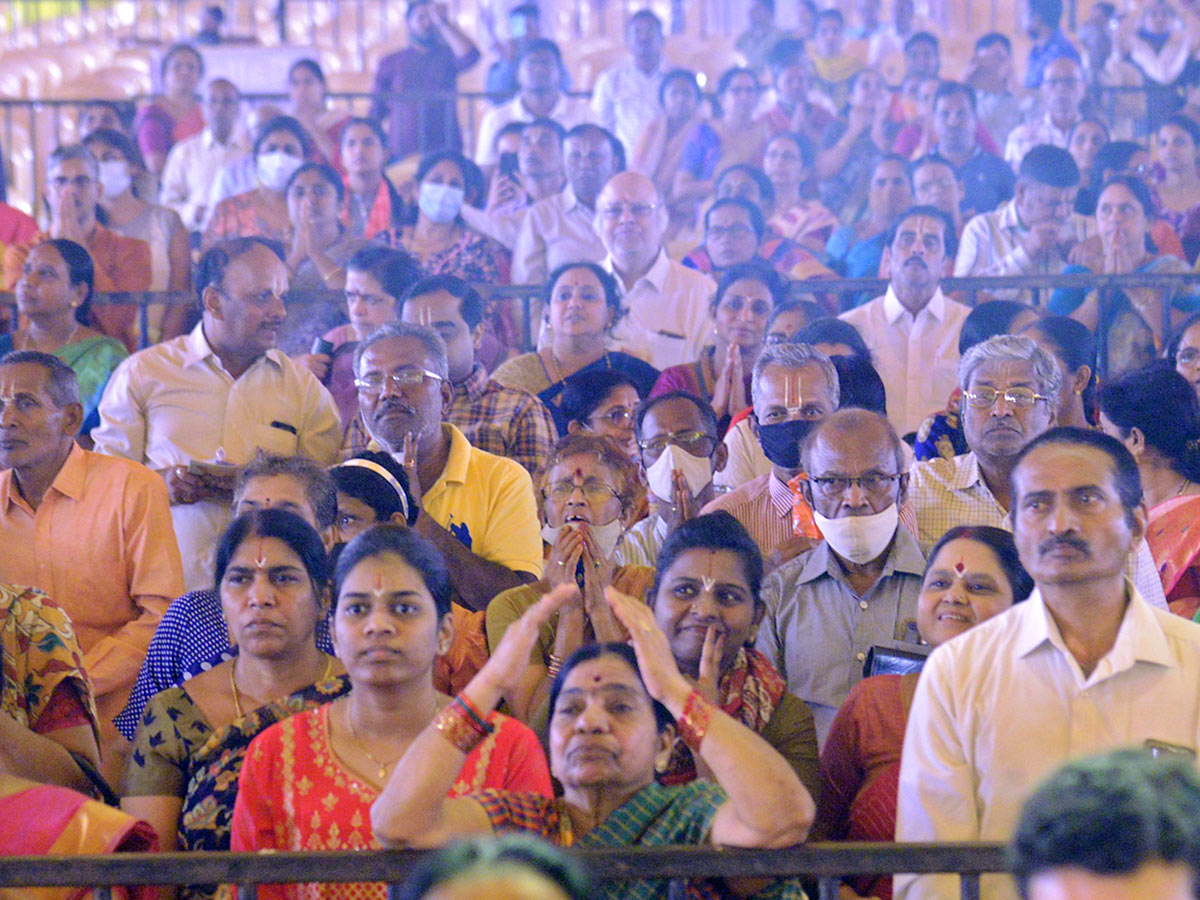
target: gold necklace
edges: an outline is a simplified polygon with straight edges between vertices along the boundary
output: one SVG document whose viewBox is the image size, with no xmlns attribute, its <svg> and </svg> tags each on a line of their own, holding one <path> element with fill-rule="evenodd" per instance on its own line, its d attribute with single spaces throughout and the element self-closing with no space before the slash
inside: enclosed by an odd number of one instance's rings
<svg viewBox="0 0 1200 900">
<path fill-rule="evenodd" d="M 388 767 L 399 761 L 399 756 L 390 763 L 386 763 L 376 758 L 367 748 L 364 742 L 360 739 L 354 726 L 349 699 L 345 707 L 345 718 L 348 730 L 353 741 L 364 756 L 372 763 L 378 767 L 378 780 L 386 783 Z"/>
<path fill-rule="evenodd" d="M 561 383 L 564 379 L 564 378 L 560 364 L 552 347 L 550 349 L 550 357 L 552 366 L 554 370 L 555 383 Z"/>
<path fill-rule="evenodd" d="M 232 661 L 229 673 L 230 687 L 237 721 L 243 717 L 243 713 L 239 699 L 239 690 L 236 684 L 235 676 L 238 659 L 236 656 Z M 333 658 L 327 656 L 324 670 L 317 682 L 327 681 L 332 673 Z"/>
</svg>

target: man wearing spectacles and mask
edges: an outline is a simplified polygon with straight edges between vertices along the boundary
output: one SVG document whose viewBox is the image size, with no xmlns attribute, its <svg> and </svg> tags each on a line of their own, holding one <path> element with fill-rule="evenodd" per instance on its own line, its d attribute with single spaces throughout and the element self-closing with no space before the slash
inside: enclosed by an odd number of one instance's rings
<svg viewBox="0 0 1200 900">
<path fill-rule="evenodd" d="M 806 473 L 798 484 L 825 539 L 779 568 L 763 582 L 762 597 L 767 610 L 758 633 L 757 648 L 769 658 L 788 682 L 788 690 L 806 702 L 814 714 L 819 740 L 823 742 L 837 710 L 862 675 L 866 655 L 873 645 L 893 640 L 917 643 L 916 608 L 925 562 L 913 534 L 900 525 L 899 509 L 908 487 L 904 450 L 894 428 L 880 414 L 860 409 L 844 409 L 831 415 L 813 429 L 804 442 L 800 464 Z"/>
<path fill-rule="evenodd" d="M 701 512 L 723 510 L 735 516 L 755 541 L 769 570 L 811 547 L 820 537 L 806 503 L 798 500 L 791 484 L 801 472 L 800 447 L 810 430 L 837 410 L 840 398 L 838 374 L 829 357 L 809 345 L 785 343 L 765 347 L 756 361 L 751 378 L 752 417 L 751 427 L 772 469 L 708 504 Z"/>
<path fill-rule="evenodd" d="M 959 364 L 959 382 L 963 392 L 961 419 L 969 452 L 952 458 L 926 461 L 913 467 L 911 497 L 917 520 L 917 537 L 923 551 L 927 552 L 946 530 L 957 525 L 988 525 L 1012 530 L 1010 520 L 1011 498 L 1010 479 L 1013 465 L 1024 446 L 1056 424 L 1056 398 L 1061 384 L 1061 373 L 1055 361 L 1026 337 L 1001 334 L 971 348 Z M 1125 571 L 1148 602 L 1166 608 L 1162 586 L 1145 540 L 1136 541 Z"/>
<path fill-rule="evenodd" d="M 728 452 L 720 439 L 717 417 L 710 404 L 701 397 L 682 391 L 673 391 L 650 399 L 638 407 L 635 417 L 635 433 L 650 495 L 651 514 L 629 529 L 616 552 L 615 559 L 618 565 L 656 566 L 659 551 L 670 532 L 681 523 L 695 517 L 717 494 L 712 475 L 725 467 Z"/>
</svg>

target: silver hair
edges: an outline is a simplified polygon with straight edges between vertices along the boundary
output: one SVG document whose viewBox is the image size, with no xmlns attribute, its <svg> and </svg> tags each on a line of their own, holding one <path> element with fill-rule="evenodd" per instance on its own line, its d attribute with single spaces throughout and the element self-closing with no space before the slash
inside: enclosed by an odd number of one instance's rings
<svg viewBox="0 0 1200 900">
<path fill-rule="evenodd" d="M 1036 345 L 1030 338 L 1016 335 L 997 335 L 970 348 L 960 361 L 958 371 L 960 388 L 966 390 L 975 371 L 983 364 L 995 362 L 1018 362 L 1031 364 L 1038 393 L 1055 399 L 1061 387 L 1062 377 L 1058 366 L 1052 357 Z"/>
<path fill-rule="evenodd" d="M 449 374 L 447 350 L 444 340 L 436 330 L 427 326 L 401 322 L 390 322 L 379 327 L 360 343 L 355 352 L 354 361 L 354 371 L 358 376 L 362 358 L 366 351 L 377 342 L 393 338 L 412 338 L 422 342 L 432 360 L 432 370 L 448 384 Z"/>
<path fill-rule="evenodd" d="M 94 180 L 99 178 L 98 161 L 93 153 L 82 143 L 61 145 L 53 151 L 47 159 L 46 169 L 47 175 L 57 171 L 64 162 L 73 159 L 82 160 L 89 169 Z"/>
<path fill-rule="evenodd" d="M 838 409 L 840 397 L 840 386 L 837 370 L 828 356 L 808 344 L 784 342 L 765 346 L 759 355 L 753 368 L 751 389 L 753 398 L 758 396 L 761 390 L 760 386 L 765 368 L 769 365 L 774 365 L 794 369 L 798 369 L 811 364 L 817 365 L 823 372 L 830 387 L 829 396 L 831 409 Z"/>
</svg>

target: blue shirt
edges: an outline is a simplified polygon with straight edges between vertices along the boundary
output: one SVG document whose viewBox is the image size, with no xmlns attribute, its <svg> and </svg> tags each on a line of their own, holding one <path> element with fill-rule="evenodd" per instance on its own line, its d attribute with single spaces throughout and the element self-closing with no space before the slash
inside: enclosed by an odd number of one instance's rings
<svg viewBox="0 0 1200 900">
<path fill-rule="evenodd" d="M 217 593 L 211 590 L 202 590 L 185 594 L 172 602 L 156 630 L 126 707 L 113 719 L 118 731 L 130 740 L 134 739 L 147 703 L 158 692 L 181 684 L 190 678 L 236 656 L 237 650 L 230 645 L 228 632 Z M 327 615 L 318 620 L 315 637 L 317 647 L 324 652 L 333 654 L 328 619 Z"/>
<path fill-rule="evenodd" d="M 1055 30 L 1045 44 L 1039 47 L 1035 46 L 1031 49 L 1027 65 L 1024 84 L 1025 88 L 1039 88 L 1042 84 L 1045 69 L 1049 63 L 1056 59 L 1066 57 L 1082 64 L 1080 55 L 1074 46 L 1059 28 Z"/>
</svg>

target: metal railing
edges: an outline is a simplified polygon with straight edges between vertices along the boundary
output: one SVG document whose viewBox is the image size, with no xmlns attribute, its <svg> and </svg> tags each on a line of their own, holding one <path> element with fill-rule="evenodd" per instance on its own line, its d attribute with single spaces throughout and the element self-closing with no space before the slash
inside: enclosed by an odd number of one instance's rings
<svg viewBox="0 0 1200 900">
<path fill-rule="evenodd" d="M 758 851 L 701 847 L 629 847 L 568 850 L 598 882 L 650 879 L 759 878 L 805 877 L 817 880 L 820 900 L 836 900 L 843 875 L 905 872 L 917 874 L 955 873 L 961 876 L 961 900 L 979 900 L 979 875 L 1007 871 L 1003 843 L 896 844 L 886 843 L 806 844 L 780 850 Z M 111 887 L 129 885 L 237 884 L 239 900 L 255 900 L 257 884 L 291 883 L 402 882 L 428 851 L 338 851 L 332 852 L 217 853 L 211 852 L 64 857 L 9 857 L 0 867 L 0 887 L 94 886 L 96 900 L 109 900 Z"/>
<path fill-rule="evenodd" d="M 1104 294 L 1127 288 L 1151 288 L 1163 291 L 1163 312 L 1169 313 L 1171 297 L 1188 285 L 1200 284 L 1200 272 L 1172 273 L 1134 273 L 1119 275 L 1084 273 L 1044 275 L 945 278 L 940 283 L 944 292 L 961 294 L 972 307 L 983 297 L 1019 290 L 1032 291 L 1037 306 L 1043 293 L 1061 288 L 1096 290 Z M 146 335 L 148 308 L 153 305 L 186 306 L 195 304 L 198 300 L 193 292 L 126 292 L 94 294 L 92 303 L 96 305 L 128 304 L 139 306 L 141 334 Z M 793 280 L 790 285 L 792 296 L 882 294 L 886 289 L 889 281 L 879 278 Z M 475 284 L 486 299 L 509 299 L 519 301 L 522 310 L 521 327 L 524 349 L 532 348 L 535 335 L 531 319 L 533 302 L 543 295 L 544 285 L 503 285 Z M 284 298 L 287 304 L 343 304 L 345 295 L 339 291 L 321 290 L 288 291 Z M 0 292 L 0 302 L 15 311 L 15 294 Z"/>
</svg>

